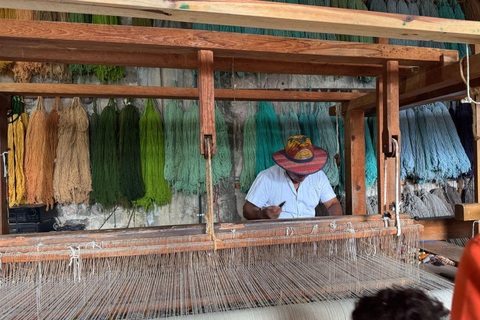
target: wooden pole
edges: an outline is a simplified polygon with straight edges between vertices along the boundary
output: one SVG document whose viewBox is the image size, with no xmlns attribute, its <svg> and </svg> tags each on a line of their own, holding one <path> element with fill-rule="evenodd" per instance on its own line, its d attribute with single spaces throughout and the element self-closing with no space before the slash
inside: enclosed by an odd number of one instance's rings
<svg viewBox="0 0 480 320">
<path fill-rule="evenodd" d="M 357 110 L 347 111 L 345 119 L 345 157 L 346 179 L 345 183 L 346 193 L 346 215 L 353 215 L 351 214 L 359 215 L 366 214 L 366 193 L 365 170 L 365 146 L 364 115 L 364 111 L 358 108 Z"/>
<path fill-rule="evenodd" d="M 377 185 L 378 195 L 378 207 L 381 213 L 389 212 L 394 214 L 394 208 L 389 206 L 396 200 L 396 172 L 395 153 L 400 153 L 400 148 L 401 142 L 400 138 L 399 115 L 399 85 L 398 61 L 387 61 L 384 66 L 385 67 L 383 75 L 377 84 L 378 88 L 377 111 L 377 165 L 378 181 Z M 395 151 L 392 139 L 397 140 L 399 147 Z M 400 180 L 397 186 L 400 193 Z M 385 174 L 385 164 L 386 166 L 386 177 Z"/>
<path fill-rule="evenodd" d="M 4 178 L 5 174 L 4 170 L 3 159 L 0 159 L 0 225 L 0 234 L 9 234 L 9 220 L 7 207 L 8 203 L 6 179 Z M 8 129 L 7 110 L 10 104 L 10 99 L 7 95 L 0 94 L 0 153 L 5 152 L 8 148 Z"/>
<path fill-rule="evenodd" d="M 200 146 L 201 154 L 209 157 L 216 153 L 216 143 L 215 120 L 214 82 L 213 59 L 213 52 L 206 50 L 199 50 L 198 53 L 199 62 L 198 77 L 200 118 Z M 207 138 L 210 138 L 212 143 L 211 154 L 207 154 L 204 145 Z"/>
</svg>

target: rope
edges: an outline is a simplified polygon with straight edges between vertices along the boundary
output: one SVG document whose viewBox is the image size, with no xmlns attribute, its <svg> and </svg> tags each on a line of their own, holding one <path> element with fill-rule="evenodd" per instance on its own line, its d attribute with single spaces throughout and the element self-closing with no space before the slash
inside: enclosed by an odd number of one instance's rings
<svg viewBox="0 0 480 320">
<path fill-rule="evenodd" d="M 471 90 L 473 95 L 480 95 L 480 87 L 479 87 L 472 89 L 470 87 L 470 65 L 469 61 L 468 44 L 465 44 L 466 48 L 467 48 L 467 52 L 465 56 L 461 58 L 459 65 L 461 78 L 467 86 L 467 97 L 464 99 L 462 99 L 462 103 L 469 103 L 480 104 L 480 102 L 474 101 L 471 97 Z M 466 80 L 463 71 L 463 61 L 466 57 L 467 65 L 467 75 Z"/>
</svg>

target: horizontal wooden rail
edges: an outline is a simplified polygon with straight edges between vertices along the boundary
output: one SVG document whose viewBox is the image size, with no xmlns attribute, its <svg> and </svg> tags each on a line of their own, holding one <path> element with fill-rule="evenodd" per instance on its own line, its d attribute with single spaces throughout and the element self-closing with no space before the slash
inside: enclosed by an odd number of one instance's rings
<svg viewBox="0 0 480 320">
<path fill-rule="evenodd" d="M 2 7 L 18 9 L 112 15 L 200 23 L 274 29 L 316 32 L 365 36 L 425 40 L 460 43 L 480 43 L 480 22 L 437 18 L 333 8 L 327 7 L 299 5 L 261 1 L 244 0 L 240 1 L 224 0 L 185 1 L 159 0 L 146 0 L 142 1 L 130 0 L 64 0 L 60 1 L 42 0 L 2 0 Z"/>
<path fill-rule="evenodd" d="M 159 87 L 145 86 L 92 85 L 62 84 L 16 83 L 0 83 L 0 93 L 15 95 L 20 95 L 74 97 L 107 97 L 140 98 L 176 99 L 193 100 L 198 100 L 198 88 Z M 366 94 L 365 93 L 343 92 L 320 92 L 265 90 L 243 89 L 236 90 L 230 89 L 215 89 L 214 95 L 216 100 L 223 101 L 285 101 L 328 102 L 338 102 L 349 101 Z"/>
<path fill-rule="evenodd" d="M 52 48 L 48 47 L 41 50 L 35 47 L 24 45 L 1 45 L 0 50 L 0 60 L 7 61 L 52 62 L 57 63 L 122 66 L 139 67 L 185 69 L 198 70 L 198 60 L 196 54 L 169 54 L 142 52 L 124 52 L 104 50 L 95 50 L 74 48 Z M 382 73 L 382 66 L 370 64 L 349 64 L 284 61 L 237 58 L 214 57 L 214 69 L 218 71 L 232 72 L 242 72 L 276 74 L 330 75 L 341 76 L 376 76 Z M 400 66 L 400 75 L 406 75 L 410 67 Z"/>
<path fill-rule="evenodd" d="M 440 63 L 449 63 L 458 60 L 458 51 L 427 48 L 407 47 L 389 45 L 317 40 L 206 31 L 186 29 L 155 28 L 52 22 L 11 20 L 1 19 L 0 24 L 0 45 L 22 48 L 36 48 L 38 56 L 42 50 L 47 50 L 42 60 L 50 59 L 48 55 L 54 49 L 71 50 L 71 56 L 64 59 L 73 59 L 76 49 L 84 54 L 85 50 L 117 52 L 114 57 L 124 53 L 139 54 L 138 62 L 142 64 L 143 54 L 169 54 L 196 55 L 198 50 L 212 50 L 215 58 L 254 59 L 269 61 L 290 61 L 295 62 L 349 64 L 382 64 L 387 60 L 395 60 L 404 66 L 427 66 Z M 61 62 L 62 58 L 57 55 L 54 57 Z M 276 66 L 281 70 L 284 67 L 280 64 Z M 18 56 L 22 55 L 22 51 L 18 51 Z"/>
</svg>

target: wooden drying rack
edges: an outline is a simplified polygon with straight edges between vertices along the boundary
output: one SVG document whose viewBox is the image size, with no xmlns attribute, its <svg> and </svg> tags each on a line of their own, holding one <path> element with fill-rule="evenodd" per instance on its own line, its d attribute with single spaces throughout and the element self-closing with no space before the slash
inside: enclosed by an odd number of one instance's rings
<svg viewBox="0 0 480 320">
<path fill-rule="evenodd" d="M 376 113 L 377 117 L 377 140 L 379 153 L 377 157 L 379 213 L 383 211 L 384 193 L 384 154 L 392 153 L 391 140 L 393 136 L 400 142 L 399 109 L 447 99 L 457 99 L 466 95 L 466 87 L 460 77 L 457 51 L 387 45 L 385 38 L 396 38 L 467 43 L 480 43 L 480 22 L 463 21 L 372 12 L 256 1 L 171 1 L 155 0 L 138 2 L 114 0 L 110 1 L 65 0 L 60 2 L 47 0 L 4 0 L 1 5 L 6 8 L 101 14 L 202 23 L 214 22 L 218 24 L 301 31 L 349 34 L 380 37 L 377 44 L 352 43 L 192 30 L 80 24 L 11 20 L 0 20 L 0 59 L 4 60 L 187 69 L 199 69 L 199 88 L 183 88 L 95 85 L 0 83 L 0 109 L 5 116 L 10 95 L 23 95 L 152 98 L 183 99 L 199 99 L 202 135 L 215 137 L 213 100 L 341 102 L 345 123 L 345 146 L 347 214 L 361 215 L 366 213 L 365 192 L 364 116 Z M 356 76 L 377 76 L 377 91 L 371 94 L 350 92 L 317 92 L 213 89 L 213 70 L 219 71 L 289 74 Z M 422 221 L 425 227 L 425 240 L 465 237 L 471 233 L 471 223 L 450 219 Z M 0 185 L 0 234 L 8 234 L 5 183 L 3 179 Z M 470 58 L 471 87 L 480 86 L 480 54 Z M 0 150 L 7 150 L 7 118 L 0 117 Z M 394 159 L 387 158 L 387 181 L 394 181 Z M 395 198 L 395 185 L 389 182 L 386 194 L 388 204 Z"/>
</svg>

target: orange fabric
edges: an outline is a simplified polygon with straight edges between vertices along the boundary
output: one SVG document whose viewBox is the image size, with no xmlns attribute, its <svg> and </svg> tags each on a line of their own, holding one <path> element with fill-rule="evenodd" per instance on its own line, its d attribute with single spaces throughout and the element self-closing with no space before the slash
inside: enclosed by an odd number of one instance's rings
<svg viewBox="0 0 480 320">
<path fill-rule="evenodd" d="M 480 320 L 480 236 L 479 234 L 467 243 L 465 250 L 460 260 L 455 282 L 451 314 L 451 320 Z"/>
</svg>

